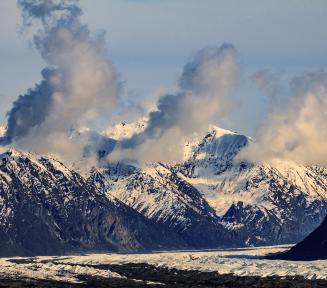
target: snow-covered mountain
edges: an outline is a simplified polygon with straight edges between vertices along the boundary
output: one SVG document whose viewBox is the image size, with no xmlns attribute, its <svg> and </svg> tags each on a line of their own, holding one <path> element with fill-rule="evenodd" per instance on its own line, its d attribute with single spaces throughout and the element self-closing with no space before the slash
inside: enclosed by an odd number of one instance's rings
<svg viewBox="0 0 327 288">
<path fill-rule="evenodd" d="M 108 163 L 81 174 L 83 162 L 68 167 L 52 157 L 41 157 L 15 150 L 11 150 L 0 155 L 0 251 L 3 255 L 40 253 L 47 254 L 83 249 L 133 251 L 171 249 L 191 249 L 293 243 L 300 241 L 319 225 L 327 214 L 327 169 L 322 167 L 307 167 L 288 161 L 277 161 L 273 163 L 257 165 L 236 160 L 239 151 L 252 140 L 248 137 L 234 132 L 211 126 L 206 135 L 192 139 L 185 144 L 185 159 L 180 163 L 150 163 L 141 168 L 124 163 Z M 96 144 L 87 149 L 98 149 L 98 156 L 110 154 L 117 141 L 145 128 L 146 121 L 130 124 L 121 123 L 102 134 L 92 134 Z"/>
<path fill-rule="evenodd" d="M 206 241 L 199 243 L 197 236 L 192 241 L 202 247 L 235 243 L 239 245 L 257 245 L 291 243 L 301 240 L 320 224 L 327 213 L 327 170 L 322 167 L 307 167 L 288 161 L 277 161 L 273 164 L 254 165 L 250 163 L 235 161 L 235 157 L 243 147 L 253 140 L 248 137 L 237 133 L 212 126 L 205 136 L 190 140 L 185 146 L 185 159 L 182 163 L 172 164 L 163 163 L 151 164 L 144 168 L 123 168 L 121 164 L 102 170 L 106 184 L 100 183 L 107 195 L 113 195 L 148 218 L 152 219 L 169 227 L 175 226 L 177 231 L 183 231 L 184 239 L 191 239 L 195 232 L 206 236 Z M 131 135 L 131 125 L 121 125 L 119 129 L 126 130 L 115 135 Z M 210 235 L 204 231 L 200 232 L 203 226 L 217 226 Z M 203 216 L 210 220 L 208 224 L 199 227 L 197 224 Z M 232 242 L 220 225 L 223 225 L 233 238 Z M 188 211 L 197 211 L 193 215 Z M 145 127 L 140 124 L 136 127 Z M 192 194 L 187 193 L 192 190 Z"/>
<path fill-rule="evenodd" d="M 39 157 L 12 149 L 0 155 L 0 255 L 54 254 L 85 249 L 90 250 L 135 251 L 155 249 L 187 248 L 188 246 L 177 235 L 160 227 L 134 210 L 113 197 L 107 196 L 95 187 L 91 185 L 79 174 L 69 169 L 57 160 L 46 157 Z"/>
<path fill-rule="evenodd" d="M 255 165 L 250 163 L 236 161 L 235 157 L 241 149 L 252 140 L 247 137 L 239 134 L 213 127 L 204 138 L 188 147 L 188 157 L 184 163 L 171 167 L 186 181 L 198 189 L 218 215 L 220 215 L 227 226 L 247 237 L 246 243 L 252 245 L 291 243 L 297 242 L 302 239 L 321 223 L 327 213 L 327 169 L 322 167 L 306 167 L 290 161 L 282 160 L 276 161 L 272 164 Z"/>
<path fill-rule="evenodd" d="M 148 167 L 141 169 L 119 163 L 102 169 L 92 171 L 89 181 L 97 186 L 101 191 L 105 191 L 108 197 L 114 197 L 136 210 L 147 218 L 168 229 L 181 236 L 182 238 L 190 247 L 199 249 L 203 248 L 240 246 L 245 241 L 236 238 L 233 232 L 231 233 L 220 223 L 220 219 L 197 189 L 181 178 L 162 163 L 153 164 L 149 164 Z"/>
</svg>

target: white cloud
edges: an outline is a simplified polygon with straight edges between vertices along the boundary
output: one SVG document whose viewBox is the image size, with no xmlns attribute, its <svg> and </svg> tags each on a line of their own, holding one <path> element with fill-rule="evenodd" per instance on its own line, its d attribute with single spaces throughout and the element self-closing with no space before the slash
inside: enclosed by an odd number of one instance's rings
<svg viewBox="0 0 327 288">
<path fill-rule="evenodd" d="M 327 166 L 327 73 L 323 72 L 317 72 L 304 75 L 300 77 L 294 78 L 291 84 L 293 92 L 293 96 L 286 105 L 275 107 L 269 115 L 261 127 L 257 136 L 257 140 L 242 151 L 240 158 L 247 159 L 254 162 L 262 162 L 271 161 L 275 159 L 289 159 L 305 165 L 320 165 Z"/>
</svg>

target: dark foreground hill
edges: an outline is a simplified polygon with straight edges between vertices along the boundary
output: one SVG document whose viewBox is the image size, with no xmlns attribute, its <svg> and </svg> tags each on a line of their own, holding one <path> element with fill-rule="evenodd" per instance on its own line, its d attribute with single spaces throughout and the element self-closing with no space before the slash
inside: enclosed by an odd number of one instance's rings
<svg viewBox="0 0 327 288">
<path fill-rule="evenodd" d="M 322 224 L 307 237 L 301 242 L 296 245 L 286 252 L 278 255 L 274 255 L 268 258 L 274 259 L 297 260 L 308 260 L 327 259 L 327 216 Z"/>
</svg>

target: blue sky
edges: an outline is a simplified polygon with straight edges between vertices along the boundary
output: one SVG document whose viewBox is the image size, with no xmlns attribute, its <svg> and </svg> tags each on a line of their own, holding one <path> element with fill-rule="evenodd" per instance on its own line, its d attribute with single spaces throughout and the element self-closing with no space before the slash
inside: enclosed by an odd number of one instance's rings
<svg viewBox="0 0 327 288">
<path fill-rule="evenodd" d="M 269 109 L 271 102 L 263 94 L 248 78 L 255 70 L 270 69 L 288 76 L 314 70 L 327 68 L 327 58 L 325 54 L 327 50 L 327 0 L 277 0 L 273 1 L 259 0 L 236 1 L 232 0 L 96 0 L 81 0 L 81 5 L 84 11 L 83 19 L 94 32 L 101 29 L 107 31 L 108 55 L 115 65 L 125 83 L 124 90 L 131 95 L 135 101 L 142 101 L 146 99 L 153 99 L 159 91 L 172 89 L 185 63 L 194 52 L 208 45 L 220 45 L 225 42 L 234 44 L 238 51 L 242 72 L 240 82 L 235 94 L 237 107 L 232 115 L 222 125 L 253 135 L 258 124 Z M 0 124 L 5 123 L 5 114 L 14 99 L 41 79 L 40 72 L 44 65 L 42 59 L 28 44 L 28 38 L 19 34 L 20 16 L 14 0 L 0 0 L 0 38 Z"/>
</svg>

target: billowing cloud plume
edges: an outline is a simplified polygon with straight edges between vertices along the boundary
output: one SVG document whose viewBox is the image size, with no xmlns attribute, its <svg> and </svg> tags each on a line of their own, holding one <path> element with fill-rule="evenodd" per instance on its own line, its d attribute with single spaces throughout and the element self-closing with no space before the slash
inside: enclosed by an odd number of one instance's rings
<svg viewBox="0 0 327 288">
<path fill-rule="evenodd" d="M 27 94 L 19 96 L 19 98 L 14 102 L 11 110 L 8 114 L 8 122 L 7 135 L 10 139 L 14 139 L 22 137 L 26 135 L 32 127 L 36 126 L 42 123 L 45 119 L 51 107 L 53 94 L 56 90 L 55 84 L 52 79 L 55 78 L 57 73 L 56 70 L 46 68 L 42 71 L 42 75 L 44 79 L 41 83 L 36 85 L 35 89 L 30 89 Z"/>
<path fill-rule="evenodd" d="M 15 101 L 12 109 L 8 113 L 8 129 L 6 135 L 7 139 L 27 149 L 40 153 L 57 153 L 69 157 L 74 156 L 81 157 L 83 143 L 73 143 L 81 142 L 81 138 L 73 139 L 69 136 L 71 131 L 86 124 L 89 126 L 94 125 L 109 117 L 112 107 L 116 104 L 118 92 L 117 74 L 106 56 L 106 48 L 103 33 L 95 36 L 91 35 L 88 27 L 80 22 L 81 10 L 78 5 L 78 1 L 72 0 L 18 0 L 18 5 L 21 9 L 25 26 L 34 33 L 33 41 L 34 45 L 48 65 L 42 72 L 43 78 L 42 82 Z"/>
<path fill-rule="evenodd" d="M 185 140 L 195 133 L 202 133 L 208 129 L 208 125 L 215 122 L 229 112 L 232 105 L 230 95 L 231 90 L 238 71 L 238 67 L 236 57 L 236 49 L 231 45 L 225 44 L 220 47 L 208 47 L 199 51 L 190 62 L 185 65 L 183 72 L 179 80 L 178 92 L 175 94 L 165 95 L 159 98 L 157 105 L 157 110 L 152 112 L 148 116 L 148 127 L 142 132 L 122 141 L 114 153 L 108 157 L 113 159 L 122 157 L 141 161 L 158 161 L 162 160 L 171 161 L 176 161 L 182 159 L 183 155 L 183 147 Z"/>
<path fill-rule="evenodd" d="M 327 166 L 327 130 L 326 126 L 327 120 L 327 72 L 320 71 L 294 78 L 291 82 L 291 87 L 293 94 L 287 105 L 281 105 L 273 109 L 260 129 L 256 141 L 246 148 L 242 153 L 241 158 L 249 160 L 253 162 L 268 162 L 277 159 L 289 159 L 305 165 L 320 165 Z"/>
</svg>

